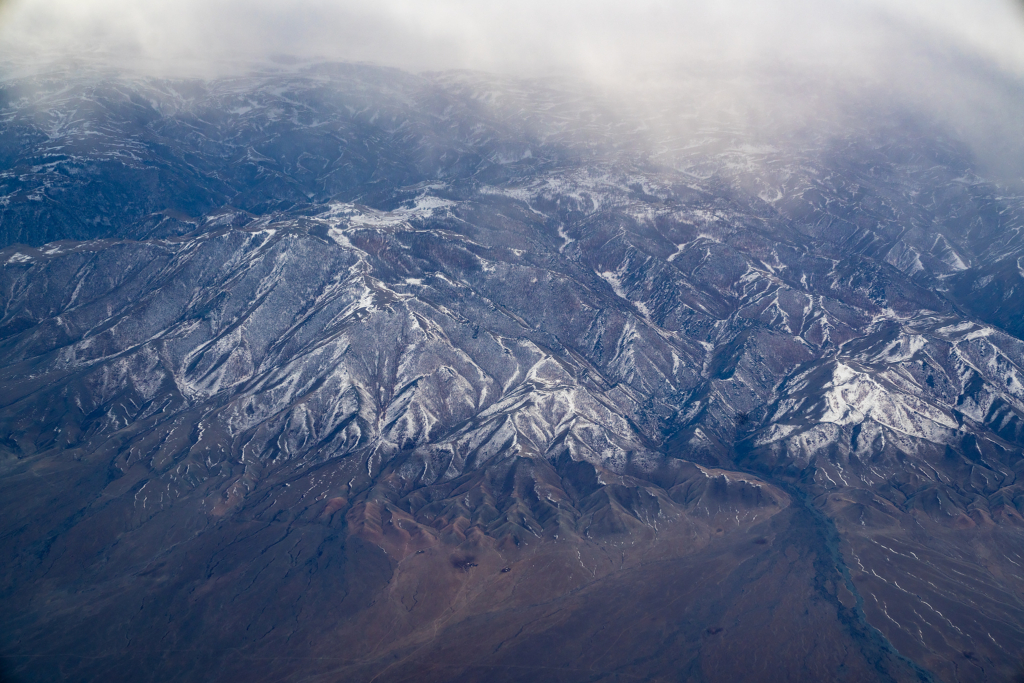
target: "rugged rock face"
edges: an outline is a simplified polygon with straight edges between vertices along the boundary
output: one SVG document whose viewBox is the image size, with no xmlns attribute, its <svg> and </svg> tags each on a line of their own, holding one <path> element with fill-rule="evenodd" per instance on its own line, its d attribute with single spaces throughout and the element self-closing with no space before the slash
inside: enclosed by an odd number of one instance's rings
<svg viewBox="0 0 1024 683">
<path fill-rule="evenodd" d="M 578 94 L 460 74 L 423 78 L 367 68 L 340 67 L 208 83 L 57 78 L 6 83 L 3 93 L 3 234 L 10 245 L 0 252 L 0 468 L 0 528 L 9 556 L 0 576 L 3 666 L 14 680 L 145 678 L 155 680 L 885 680 L 1002 681 L 1015 674 L 1024 635 L 1024 355 L 1019 300 L 1024 289 L 1024 201 L 974 175 L 968 153 L 926 129 L 885 124 L 771 148 L 722 130 L 703 131 L 699 145 L 651 137 Z"/>
</svg>

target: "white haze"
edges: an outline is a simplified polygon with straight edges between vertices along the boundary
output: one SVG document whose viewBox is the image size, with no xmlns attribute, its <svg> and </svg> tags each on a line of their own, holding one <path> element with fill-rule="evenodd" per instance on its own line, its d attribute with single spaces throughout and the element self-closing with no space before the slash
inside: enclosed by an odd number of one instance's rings
<svg viewBox="0 0 1024 683">
<path fill-rule="evenodd" d="M 1024 74 L 1024 18 L 1020 7 L 1009 0 L 720 0 L 709 2 L 650 0 L 519 0 L 515 2 L 478 0 L 8 0 L 0 13 L 0 42 L 8 49 L 35 56 L 107 54 L 165 69 L 191 68 L 231 60 L 247 61 L 278 54 L 347 61 L 368 61 L 412 70 L 462 68 L 529 73 L 569 69 L 620 74 L 698 60 L 741 65 L 767 58 L 836 68 L 875 69 L 892 58 L 907 60 L 920 40 L 950 51 L 976 56 L 1019 76 Z"/>
<path fill-rule="evenodd" d="M 372 62 L 416 72 L 451 69 L 471 69 L 523 77 L 566 75 L 595 85 L 625 103 L 686 103 L 715 117 L 726 111 L 749 124 L 772 115 L 804 127 L 808 120 L 829 121 L 858 98 L 861 106 L 900 104 L 913 107 L 954 130 L 971 144 L 993 172 L 1007 179 L 1024 178 L 1024 5 L 1018 0 L 645 0 L 517 0 L 127 0 L 8 0 L 0 6 L 0 57 L 11 75 L 41 68 L 100 62 L 154 75 L 211 76 L 236 72 L 288 56 L 304 60 Z"/>
</svg>

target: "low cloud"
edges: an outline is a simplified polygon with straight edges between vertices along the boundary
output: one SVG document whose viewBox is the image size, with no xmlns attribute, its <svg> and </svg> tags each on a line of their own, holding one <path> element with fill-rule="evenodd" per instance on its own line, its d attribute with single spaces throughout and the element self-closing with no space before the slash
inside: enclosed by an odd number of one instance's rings
<svg viewBox="0 0 1024 683">
<path fill-rule="evenodd" d="M 156 75 L 214 76 L 288 59 L 371 62 L 416 72 L 451 69 L 471 69 L 527 77 L 570 74 L 616 94 L 623 101 L 688 101 L 720 116 L 730 113 L 750 121 L 770 110 L 800 120 L 829 118 L 857 91 L 922 109 L 964 135 L 1001 175 L 1016 176 L 1024 145 L 1024 5 L 1018 0 L 727 0 L 716 2 L 682 2 L 667 0 L 520 0 L 514 3 L 491 0 L 146 0 L 0 0 L 0 51 L 10 73 L 51 65 L 100 61 Z"/>
<path fill-rule="evenodd" d="M 321 59 L 368 61 L 413 70 L 461 68 L 527 73 L 574 69 L 602 73 L 629 73 L 691 62 L 745 64 L 769 58 L 793 63 L 852 68 L 877 67 L 878 56 L 906 58 L 923 42 L 988 61 L 1006 72 L 1024 76 L 1024 18 L 1019 4 L 1006 0 L 723 0 L 719 2 L 671 2 L 667 0 L 520 0 L 514 3 L 489 0 L 292 0 L 147 0 L 7 0 L 2 7 L 0 36 L 8 51 L 35 58 L 102 55 L 170 69 L 237 61 L 250 61 L 282 54 Z"/>
</svg>

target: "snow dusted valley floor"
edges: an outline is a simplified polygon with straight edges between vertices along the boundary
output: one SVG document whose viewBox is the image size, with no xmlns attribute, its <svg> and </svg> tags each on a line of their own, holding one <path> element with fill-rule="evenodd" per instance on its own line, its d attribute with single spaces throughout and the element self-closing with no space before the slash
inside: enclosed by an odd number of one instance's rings
<svg viewBox="0 0 1024 683">
<path fill-rule="evenodd" d="M 0 302 L 0 663 L 13 681 L 1009 681 L 1019 674 L 1024 644 L 1024 414 L 1024 197 L 980 177 L 967 149 L 927 123 L 891 113 L 772 146 L 723 125 L 669 133 L 657 115 L 614 115 L 581 90 L 459 73 L 419 77 L 372 67 L 327 67 L 205 82 L 59 74 L 3 82 L 0 99 Z"/>
</svg>

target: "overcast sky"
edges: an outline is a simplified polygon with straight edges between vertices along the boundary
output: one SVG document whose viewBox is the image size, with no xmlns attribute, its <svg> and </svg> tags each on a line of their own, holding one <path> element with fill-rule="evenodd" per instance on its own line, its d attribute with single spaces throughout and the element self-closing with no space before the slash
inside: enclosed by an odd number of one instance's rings
<svg viewBox="0 0 1024 683">
<path fill-rule="evenodd" d="M 171 0 L 0 0 L 0 46 L 23 59 L 103 53 L 155 68 L 185 70 L 233 59 L 245 61 L 281 54 L 336 60 L 370 61 L 415 71 L 460 68 L 526 73 L 573 69 L 606 77 L 705 61 L 734 67 L 769 60 L 872 73 L 894 61 L 919 59 L 923 42 L 943 51 L 972 55 L 1017 76 L 1024 76 L 1024 12 L 1019 0 L 635 0 Z"/>
</svg>

